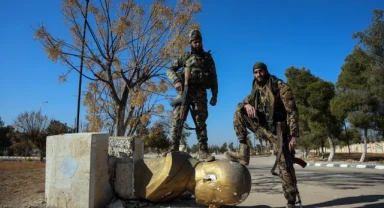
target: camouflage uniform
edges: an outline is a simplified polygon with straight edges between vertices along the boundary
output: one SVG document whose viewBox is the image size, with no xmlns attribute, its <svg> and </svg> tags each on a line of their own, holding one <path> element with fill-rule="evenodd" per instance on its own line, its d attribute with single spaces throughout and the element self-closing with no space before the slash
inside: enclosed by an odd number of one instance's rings
<svg viewBox="0 0 384 208">
<path fill-rule="evenodd" d="M 256 80 L 254 80 L 251 94 L 245 98 L 242 102 L 238 104 L 234 117 L 234 128 L 238 139 L 247 138 L 247 129 L 255 133 L 258 137 L 262 138 L 269 139 L 276 149 L 278 142 L 276 134 L 276 122 L 281 121 L 286 122 L 288 126 L 289 136 L 298 138 L 299 136 L 298 111 L 293 97 L 291 88 L 281 80 L 272 75 L 270 75 L 265 66 L 267 82 L 263 85 L 261 85 Z M 280 170 L 284 195 L 290 205 L 287 207 L 294 207 L 294 203 L 296 199 L 296 194 L 294 184 L 289 174 L 286 169 L 284 154 L 282 154 L 278 165 Z M 257 117 L 254 119 L 249 118 L 244 108 L 247 103 L 255 107 Z"/>
<path fill-rule="evenodd" d="M 183 83 L 184 74 L 177 71 L 181 68 L 187 67 L 191 68 L 191 76 L 189 82 L 188 100 L 192 108 L 192 115 L 196 124 L 196 133 L 199 144 L 200 153 L 202 151 L 208 154 L 208 146 L 207 141 L 208 141 L 206 125 L 206 120 L 208 117 L 207 93 L 206 89 L 210 88 L 214 99 L 217 99 L 218 90 L 218 86 L 216 70 L 213 58 L 209 52 L 205 52 L 202 50 L 199 52 L 185 52 L 176 59 L 167 71 L 167 75 L 172 82 L 175 84 L 179 82 Z M 174 149 L 178 148 L 181 138 L 176 137 L 182 133 L 177 131 L 182 129 L 177 129 L 177 125 L 180 121 L 180 106 L 176 106 L 173 111 L 172 128 L 171 137 Z M 210 73 L 209 87 L 206 83 L 202 83 L 204 74 Z M 178 91 L 177 99 L 182 96 L 182 91 Z M 177 151 L 176 149 L 171 151 Z"/>
</svg>

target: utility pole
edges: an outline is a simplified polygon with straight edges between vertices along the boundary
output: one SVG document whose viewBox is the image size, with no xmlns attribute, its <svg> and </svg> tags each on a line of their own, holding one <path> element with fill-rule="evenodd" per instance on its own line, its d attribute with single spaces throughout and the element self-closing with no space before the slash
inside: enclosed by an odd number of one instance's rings
<svg viewBox="0 0 384 208">
<path fill-rule="evenodd" d="M 42 106 L 44 104 L 49 102 L 47 101 L 45 101 L 40 104 L 39 112 L 41 112 Z"/>
<path fill-rule="evenodd" d="M 82 76 L 83 62 L 84 52 L 85 38 L 86 32 L 87 20 L 88 8 L 89 0 L 86 0 L 86 7 L 84 19 L 83 32 L 82 46 L 81 57 L 80 69 L 79 76 L 78 96 L 77 108 L 76 127 L 76 133 L 79 133 L 79 125 L 80 109 L 81 91 L 82 80 Z"/>
</svg>

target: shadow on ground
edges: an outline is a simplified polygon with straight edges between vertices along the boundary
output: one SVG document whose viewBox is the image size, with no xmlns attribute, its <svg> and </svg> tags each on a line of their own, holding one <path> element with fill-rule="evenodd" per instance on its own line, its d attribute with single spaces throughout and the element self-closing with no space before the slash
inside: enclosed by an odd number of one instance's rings
<svg viewBox="0 0 384 208">
<path fill-rule="evenodd" d="M 377 173 L 365 173 L 362 175 L 361 173 L 357 172 L 345 174 L 341 174 L 326 172 L 328 173 L 316 173 L 309 175 L 303 175 L 297 174 L 298 179 L 299 183 L 302 183 L 330 187 L 334 189 L 342 190 L 357 189 L 365 187 L 375 186 L 375 185 L 384 183 L 384 178 L 381 174 Z"/>
<path fill-rule="evenodd" d="M 124 201 L 124 208 L 178 208 L 182 207 L 188 208 L 186 207 L 203 208 L 207 208 L 208 206 L 197 204 L 193 198 L 190 199 L 185 200 L 179 199 L 173 200 L 172 202 L 166 203 L 153 203 L 146 201 L 135 201 L 137 202 L 131 201 Z M 269 206 L 262 205 L 259 205 L 255 206 L 223 206 L 220 208 L 272 208 Z"/>
<path fill-rule="evenodd" d="M 362 196 L 347 197 L 331 200 L 330 201 L 313 204 L 309 204 L 303 205 L 304 207 L 309 208 L 322 207 L 341 206 L 350 207 L 355 205 L 356 206 L 355 204 L 366 203 L 370 203 L 370 204 L 362 206 L 358 206 L 360 207 L 369 208 L 383 208 L 384 204 L 378 201 L 383 200 L 384 200 L 384 195 L 360 195 Z M 166 205 L 166 204 L 158 206 L 159 207 L 197 207 L 206 208 L 207 206 L 198 205 L 192 199 L 190 200 L 176 200 L 172 204 Z M 221 208 L 271 208 L 270 206 L 260 205 L 256 206 L 224 206 Z M 183 205 L 180 201 L 185 201 Z"/>
<path fill-rule="evenodd" d="M 366 203 L 372 203 L 367 205 L 361 206 L 359 207 L 370 208 L 383 208 L 384 204 L 379 201 L 384 199 L 384 195 L 364 195 L 360 196 L 348 197 L 341 198 L 319 203 L 313 204 L 303 204 L 304 207 L 309 208 L 325 207 L 336 206 L 340 206 L 349 207 L 355 204 Z M 201 205 L 197 204 L 193 198 L 185 200 L 177 199 L 169 203 L 163 203 L 161 204 L 157 203 L 153 203 L 145 201 L 135 201 L 137 202 L 129 201 L 124 201 L 124 208 L 175 208 L 186 207 L 203 208 L 207 208 L 208 206 Z M 265 205 L 256 205 L 254 206 L 223 206 L 220 208 L 273 208 Z M 284 208 L 283 206 L 278 208 Z"/>
<path fill-rule="evenodd" d="M 298 181 L 298 185 L 303 184 L 321 186 L 343 191 L 344 190 L 351 190 L 355 189 L 368 188 L 372 186 L 376 186 L 378 184 L 384 184 L 384 179 L 382 173 L 366 173 L 362 174 L 358 171 L 345 173 L 333 171 L 330 169 L 326 171 L 317 172 L 315 171 L 311 171 L 311 174 L 302 174 L 305 170 L 300 169 L 296 171 L 296 176 Z M 250 169 L 252 177 L 252 187 L 251 192 L 259 192 L 271 194 L 277 194 L 282 193 L 280 178 L 272 175 L 266 175 L 264 171 L 259 174 L 256 173 Z M 260 168 L 261 171 L 268 169 L 266 168 Z"/>
<path fill-rule="evenodd" d="M 365 203 L 374 203 L 374 204 L 365 205 L 360 207 L 371 208 L 380 208 L 384 207 L 384 203 L 375 203 L 373 202 L 377 202 L 380 200 L 384 199 L 384 195 L 363 195 L 361 196 L 347 197 L 336 199 L 330 201 L 313 204 L 307 205 L 304 206 L 309 208 L 320 207 L 340 206 L 346 205 L 344 206 L 353 206 L 354 204 Z"/>
</svg>

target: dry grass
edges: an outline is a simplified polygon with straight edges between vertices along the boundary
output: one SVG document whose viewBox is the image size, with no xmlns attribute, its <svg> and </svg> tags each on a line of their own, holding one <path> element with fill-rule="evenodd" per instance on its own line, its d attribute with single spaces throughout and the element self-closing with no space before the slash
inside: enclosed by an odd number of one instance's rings
<svg viewBox="0 0 384 208">
<path fill-rule="evenodd" d="M 45 163 L 34 161 L 0 161 L 0 207 L 10 207 L 14 208 L 25 207 L 45 207 L 42 204 L 44 197 L 45 191 Z"/>
</svg>

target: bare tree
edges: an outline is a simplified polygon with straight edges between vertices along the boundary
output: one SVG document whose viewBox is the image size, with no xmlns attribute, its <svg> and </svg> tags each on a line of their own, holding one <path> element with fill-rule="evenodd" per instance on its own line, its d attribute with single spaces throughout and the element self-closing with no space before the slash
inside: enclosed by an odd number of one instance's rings
<svg viewBox="0 0 384 208">
<path fill-rule="evenodd" d="M 36 112 L 34 111 L 30 111 L 32 112 L 26 112 L 19 114 L 14 122 L 13 126 L 21 133 L 20 136 L 27 139 L 27 145 L 30 141 L 39 148 L 40 152 L 40 161 L 43 161 L 43 153 L 45 152 L 46 142 L 46 135 L 47 137 L 46 131 L 45 131 L 48 125 L 49 121 L 47 116 L 42 114 L 41 110 Z"/>
<path fill-rule="evenodd" d="M 96 3 L 89 2 L 86 29 L 89 37 L 85 38 L 84 53 L 83 57 L 85 70 L 82 76 L 89 79 L 89 90 L 84 102 L 89 109 L 87 119 L 91 124 L 91 128 L 98 129 L 106 126 L 113 127 L 117 136 L 129 135 L 133 134 L 139 122 L 148 122 L 152 115 L 157 113 L 161 99 L 157 96 L 164 96 L 170 85 L 167 81 L 164 71 L 172 59 L 182 52 L 188 44 L 187 38 L 188 30 L 200 28 L 193 16 L 201 11 L 201 4 L 196 0 L 179 0 L 174 6 L 167 4 L 165 0 L 155 0 L 151 5 L 139 4 L 132 0 L 117 3 L 111 0 L 101 0 Z M 64 15 L 66 25 L 69 29 L 72 39 L 72 44 L 65 40 L 54 37 L 44 26 L 40 26 L 35 33 L 35 38 L 41 42 L 50 59 L 55 62 L 59 61 L 69 67 L 69 71 L 58 78 L 64 82 L 68 74 L 74 71 L 80 71 L 75 63 L 81 58 L 83 35 L 82 22 L 86 14 L 84 3 L 79 0 L 62 0 L 62 11 Z"/>
</svg>

